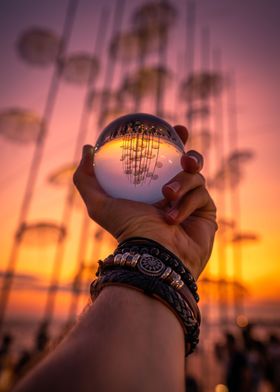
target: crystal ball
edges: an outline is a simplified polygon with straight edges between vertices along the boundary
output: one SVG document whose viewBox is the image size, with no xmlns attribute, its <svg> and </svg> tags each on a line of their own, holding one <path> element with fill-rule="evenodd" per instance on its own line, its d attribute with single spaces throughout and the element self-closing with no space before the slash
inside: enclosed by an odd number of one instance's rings
<svg viewBox="0 0 280 392">
<path fill-rule="evenodd" d="M 118 118 L 105 127 L 99 136 L 96 143 L 94 151 L 94 164 L 96 176 L 99 183 L 106 193 L 115 198 L 128 199 L 152 204 L 163 199 L 162 186 L 174 177 L 181 169 L 180 159 L 184 151 L 184 145 L 172 126 L 162 119 L 153 115 L 142 113 L 133 113 Z"/>
</svg>

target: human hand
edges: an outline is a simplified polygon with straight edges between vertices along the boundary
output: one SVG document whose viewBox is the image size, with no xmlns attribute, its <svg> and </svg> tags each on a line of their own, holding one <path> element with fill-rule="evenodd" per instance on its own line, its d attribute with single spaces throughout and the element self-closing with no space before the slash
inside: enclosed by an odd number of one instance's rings
<svg viewBox="0 0 280 392">
<path fill-rule="evenodd" d="M 86 145 L 83 149 L 82 159 L 74 175 L 73 180 L 85 203 L 90 217 L 110 233 L 120 242 L 130 237 L 144 237 L 157 241 L 178 256 L 191 271 L 196 280 L 203 270 L 211 254 L 215 232 L 217 228 L 216 219 L 216 207 L 205 187 L 205 180 L 199 172 L 203 165 L 203 157 L 193 150 L 182 156 L 181 163 L 183 170 L 161 188 L 165 199 L 153 205 L 129 200 L 111 198 L 100 186 L 95 176 L 93 163 L 94 157 L 94 150 L 92 146 Z M 176 126 L 175 129 L 185 144 L 188 136 L 186 128 L 182 126 Z"/>
</svg>

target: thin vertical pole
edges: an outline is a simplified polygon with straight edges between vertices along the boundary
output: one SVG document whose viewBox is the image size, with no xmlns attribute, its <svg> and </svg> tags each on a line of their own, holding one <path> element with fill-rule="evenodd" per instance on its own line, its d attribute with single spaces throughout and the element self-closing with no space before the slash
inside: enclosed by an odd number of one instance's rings
<svg viewBox="0 0 280 392">
<path fill-rule="evenodd" d="M 58 241 L 51 279 L 51 283 L 49 287 L 47 299 L 44 314 L 44 321 L 50 322 L 53 316 L 58 286 L 62 265 L 62 263 L 65 251 L 65 241 L 62 240 Z M 81 119 L 80 128 L 77 140 L 73 161 L 77 160 L 80 154 L 81 147 L 84 142 L 87 132 L 90 113 L 88 105 L 88 97 L 86 97 Z M 71 216 L 74 199 L 74 194 L 72 184 L 69 184 L 68 192 L 66 198 L 62 218 L 62 222 L 69 222 Z M 121 21 L 124 10 L 124 0 L 118 0 L 116 4 L 113 25 L 112 36 L 116 33 L 118 26 Z M 97 34 L 95 46 L 96 47 L 95 52 L 100 51 L 102 46 L 104 46 L 104 41 L 105 33 L 104 29 L 107 25 L 103 14 L 100 20 L 100 24 L 99 33 Z M 88 83 L 88 95 L 92 90 L 92 75 L 90 73 Z M 108 64 L 111 71 L 110 76 L 110 81 L 113 82 L 113 71 L 109 61 Z M 103 105 L 101 104 L 102 109 L 105 105 L 106 101 L 105 93 L 102 98 Z M 87 245 L 80 242 L 80 247 Z M 88 230 L 87 227 L 82 227 L 82 230 Z M 78 258 L 79 265 L 83 261 Z M 83 252 L 82 251 L 79 247 L 79 252 Z"/>
<path fill-rule="evenodd" d="M 222 232 L 218 232 L 217 244 L 220 281 L 219 285 L 220 321 L 224 324 L 228 319 L 226 278 L 227 274 L 227 262 L 225 244 L 225 240 Z M 217 137 L 215 145 L 216 167 L 221 167 L 223 171 L 225 165 L 225 155 L 224 148 L 225 144 L 224 135 L 224 110 L 222 93 L 218 93 L 214 100 L 214 111 L 215 133 Z M 222 179 L 221 189 L 217 189 L 217 200 L 219 216 L 224 215 L 226 207 L 225 192 L 225 187 L 226 185 L 225 178 Z M 213 53 L 213 67 L 216 72 L 220 73 L 222 69 L 222 58 L 220 50 L 215 50 Z"/>
<path fill-rule="evenodd" d="M 107 63 L 105 69 L 104 86 L 102 95 L 101 100 L 99 117 L 98 120 L 97 125 L 100 131 L 104 123 L 104 114 L 108 108 L 108 98 L 106 95 L 106 91 L 111 90 L 115 74 L 116 59 L 117 57 L 115 55 L 113 60 L 107 57 Z M 114 37 L 118 31 L 122 23 L 125 7 L 125 0 L 117 0 L 115 8 L 115 11 L 112 32 L 112 37 Z"/>
<path fill-rule="evenodd" d="M 227 103 L 229 135 L 229 144 L 232 152 L 237 152 L 239 143 L 238 138 L 238 123 L 237 119 L 236 96 L 235 74 L 231 72 L 228 80 L 227 99 Z M 233 180 L 229 178 L 230 187 L 230 202 L 231 214 L 234 218 L 235 222 L 235 228 L 236 232 L 240 232 L 241 205 L 240 207 L 240 189 L 238 184 L 235 184 Z M 242 284 L 242 243 L 238 241 L 233 244 L 233 248 L 234 280 Z M 243 294 L 238 292 L 238 288 L 235 288 L 234 305 L 235 317 L 244 312 Z M 239 172 L 239 162 L 237 157 L 237 169 Z M 229 173 L 229 177 L 230 177 L 231 173 Z"/>
<path fill-rule="evenodd" d="M 35 186 L 37 181 L 39 171 L 41 164 L 44 151 L 45 141 L 48 134 L 48 129 L 52 116 L 56 100 L 58 94 L 60 78 L 62 70 L 62 60 L 64 57 L 72 32 L 79 0 L 69 0 L 65 18 L 61 40 L 54 70 L 48 92 L 39 132 L 29 171 L 28 177 L 20 210 L 17 226 L 17 230 L 14 237 L 7 268 L 3 281 L 0 300 L 0 331 L 3 325 L 7 306 L 14 276 L 21 245 L 21 236 L 17 235 L 27 219 L 34 193 Z"/>
<path fill-rule="evenodd" d="M 210 162 L 209 147 L 205 143 L 203 132 L 210 132 L 210 113 L 206 116 L 201 112 L 200 125 L 200 143 L 199 147 L 204 158 L 205 163 L 203 169 L 203 174 L 206 179 L 209 174 L 210 168 Z M 205 73 L 210 71 L 210 33 L 208 27 L 203 27 L 201 34 L 201 42 L 200 65 L 200 70 L 201 74 Z M 209 339 L 210 333 L 211 304 L 212 296 L 208 295 L 202 310 L 203 315 L 206 322 L 204 331 L 205 339 Z M 209 377 L 207 381 L 203 378 L 202 382 L 203 382 L 205 388 L 207 388 L 207 383 L 209 386 L 209 380 L 211 377 L 211 364 L 209 360 L 209 354 L 206 350 L 210 349 L 206 346 L 204 353 L 200 355 L 202 374 L 209 374 Z M 211 90 L 208 96 L 201 100 L 200 107 L 209 107 L 209 102 L 211 98 Z M 212 284 L 209 284 L 209 289 L 204 291 L 210 293 Z M 206 280 L 209 274 L 206 271 L 205 273 Z M 207 283 L 206 286 L 207 289 Z"/>
<path fill-rule="evenodd" d="M 53 316 L 58 286 L 66 245 L 66 238 L 60 238 L 57 243 L 50 283 L 48 290 L 44 313 L 43 322 L 50 322 Z M 88 76 L 87 85 L 87 90 L 81 115 L 79 129 L 76 140 L 73 162 L 77 161 L 80 155 L 81 148 L 85 141 L 87 136 L 88 126 L 91 114 L 91 109 L 88 104 L 88 98 L 93 88 L 95 73 L 94 67 L 92 67 Z M 75 193 L 71 181 L 69 184 L 64 202 L 61 220 L 61 224 L 69 227 L 75 199 Z M 96 55 L 101 52 L 106 34 L 105 30 L 108 24 L 108 13 L 106 9 L 103 9 L 100 16 L 99 25 L 94 43 L 93 53 Z M 86 247 L 85 240 L 82 245 Z"/>
<path fill-rule="evenodd" d="M 201 35 L 201 73 L 210 72 L 210 33 L 208 27 L 203 27 Z M 205 145 L 202 138 L 201 149 L 202 153 L 205 158 L 206 164 L 204 168 L 204 173 L 206 177 L 209 172 L 209 163 L 208 159 L 209 155 L 209 149 L 207 145 Z M 202 113 L 201 120 L 201 128 L 200 132 L 210 131 L 210 112 L 206 117 Z M 210 107 L 209 106 L 210 97 L 211 93 L 211 89 L 209 94 L 206 98 L 202 99 L 202 106 Z"/>
<path fill-rule="evenodd" d="M 194 71 L 195 57 L 195 33 L 196 11 L 196 0 L 187 0 L 187 4 L 186 27 L 186 54 L 185 52 L 186 58 L 185 62 L 186 78 L 186 82 L 190 76 L 191 77 Z M 189 112 L 192 112 L 193 104 L 193 98 L 190 93 L 187 104 Z M 190 116 L 188 126 L 191 132 L 192 130 L 192 119 Z"/>
<path fill-rule="evenodd" d="M 68 310 L 68 315 L 66 324 L 72 323 L 77 312 L 80 293 L 81 287 L 81 278 L 83 278 L 79 276 L 79 271 L 81 271 L 85 262 L 87 248 L 89 240 L 89 217 L 85 214 L 84 214 L 80 236 L 78 252 L 77 259 L 76 274 L 77 278 L 75 286 L 75 291 L 73 288 L 70 304 Z"/>
<path fill-rule="evenodd" d="M 168 27 L 161 27 L 159 22 L 159 29 L 158 33 L 159 37 L 158 58 L 158 72 L 157 79 L 156 102 L 156 114 L 160 117 L 164 115 L 164 103 L 165 81 L 165 77 L 164 73 L 167 68 L 166 66 L 167 62 L 167 55 L 168 33 Z M 159 12 L 158 18 L 160 23 L 161 12 Z M 159 4 L 163 4 L 163 0 Z"/>
</svg>

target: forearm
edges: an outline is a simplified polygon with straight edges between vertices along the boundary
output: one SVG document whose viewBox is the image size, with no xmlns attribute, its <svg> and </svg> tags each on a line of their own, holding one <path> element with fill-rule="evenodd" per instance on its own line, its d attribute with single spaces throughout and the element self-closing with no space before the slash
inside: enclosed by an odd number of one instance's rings
<svg viewBox="0 0 280 392">
<path fill-rule="evenodd" d="M 121 287 L 107 287 L 101 293 L 95 303 L 82 318 L 67 338 L 24 380 L 18 386 L 14 392 L 75 391 L 83 392 L 92 391 L 100 392 L 117 391 L 144 391 L 179 392 L 184 391 L 184 337 L 183 330 L 179 322 L 172 312 L 162 303 L 135 290 Z"/>
</svg>

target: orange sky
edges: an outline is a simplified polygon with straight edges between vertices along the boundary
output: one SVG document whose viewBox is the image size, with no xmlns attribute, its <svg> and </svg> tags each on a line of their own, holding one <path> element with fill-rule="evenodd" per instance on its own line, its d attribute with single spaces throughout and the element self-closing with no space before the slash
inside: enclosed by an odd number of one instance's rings
<svg viewBox="0 0 280 392">
<path fill-rule="evenodd" d="M 243 279 L 249 290 L 249 300 L 268 300 L 279 301 L 279 205 L 280 187 L 278 178 L 279 158 L 279 117 L 278 108 L 279 54 L 277 36 L 279 3 L 272 0 L 265 2 L 257 0 L 250 4 L 240 1 L 198 1 L 197 17 L 196 68 L 200 63 L 200 44 L 202 27 L 209 26 L 211 35 L 211 48 L 221 48 L 223 59 L 223 71 L 234 71 L 236 78 L 239 139 L 240 147 L 253 149 L 256 157 L 247 164 L 241 186 L 241 230 L 256 232 L 261 241 L 245 245 L 243 249 Z M 37 113 L 42 113 L 52 70 L 52 66 L 46 69 L 34 68 L 21 61 L 15 49 L 15 43 L 21 31 L 32 26 L 46 26 L 60 33 L 67 1 L 53 2 L 18 2 L 13 0 L 1 6 L 1 47 L 0 84 L 1 88 L 0 109 L 15 107 L 30 109 Z M 55 188 L 45 180 L 50 174 L 66 163 L 71 162 L 86 88 L 74 86 L 61 82 L 58 98 L 50 125 L 42 163 L 29 216 L 29 221 L 42 220 L 60 221 L 66 188 Z M 34 147 L 30 145 L 19 145 L 13 144 L 0 137 L 0 160 L 2 169 L 0 173 L 1 194 L 0 198 L 2 207 L 0 212 L 1 226 L 0 247 L 1 251 L 0 270 L 4 270 L 7 264 L 29 166 Z M 183 78 L 184 62 L 184 2 L 174 1 L 179 11 L 177 21 L 170 38 L 172 42 L 168 50 L 168 64 L 173 72 L 173 80 L 165 100 L 165 109 L 170 110 L 177 109 L 177 122 L 188 125 L 183 116 L 183 106 L 175 107 L 174 89 L 176 77 Z M 100 2 L 92 2 L 83 0 L 80 5 L 69 52 L 90 50 L 97 26 L 97 20 L 100 10 Z M 22 249 L 17 266 L 18 273 L 35 275 L 46 284 L 51 271 L 54 250 L 51 246 L 42 250 L 37 247 Z M 76 208 L 73 214 L 62 271 L 62 283 L 69 283 L 75 269 L 79 232 L 84 210 Z M 12 308 L 19 313 L 42 309 L 45 293 L 43 289 L 31 293 L 22 289 L 15 290 L 11 298 Z M 123 29 L 129 27 L 131 10 L 142 1 L 134 1 L 127 5 Z M 207 273 L 216 277 L 218 273 L 216 249 Z M 94 130 L 96 117 L 93 117 L 86 142 L 93 144 L 96 136 Z M 66 294 L 60 294 L 58 312 L 69 299 Z M 114 86 L 120 83 L 122 69 L 118 63 Z M 228 271 L 230 277 L 233 272 L 230 251 L 228 246 Z M 147 100 L 143 106 L 142 111 L 151 112 L 151 103 Z M 102 68 L 97 87 L 104 85 L 104 73 Z M 105 64 L 106 45 L 102 53 L 101 61 Z M 104 2 L 111 10 L 113 2 L 108 0 Z M 104 257 L 108 249 L 103 249 Z M 92 255 L 89 248 L 88 258 Z"/>
</svg>

